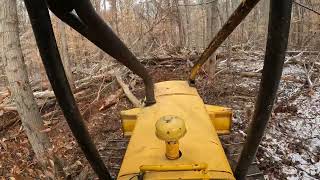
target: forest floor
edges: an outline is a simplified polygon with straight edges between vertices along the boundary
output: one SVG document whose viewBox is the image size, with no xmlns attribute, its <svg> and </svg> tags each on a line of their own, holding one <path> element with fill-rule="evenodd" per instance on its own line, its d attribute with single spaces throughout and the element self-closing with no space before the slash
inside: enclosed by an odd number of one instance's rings
<svg viewBox="0 0 320 180">
<path fill-rule="evenodd" d="M 315 67 L 311 79 L 315 85 L 310 89 L 306 80 L 306 74 L 303 66 L 294 63 L 285 66 L 275 107 L 264 138 L 257 155 L 258 166 L 263 172 L 266 179 L 320 179 L 320 87 L 316 81 L 319 81 L 319 70 Z M 233 109 L 233 124 L 232 133 L 240 136 L 244 139 L 246 135 L 246 131 L 253 113 L 255 100 L 259 87 L 260 76 L 256 73 L 251 77 L 242 72 L 254 72 L 263 67 L 263 53 L 253 55 L 249 53 L 239 53 L 231 58 L 231 66 L 227 68 L 226 60 L 220 60 L 214 82 L 209 82 L 206 74 L 203 70 L 197 80 L 196 86 L 205 103 L 229 107 Z M 107 93 L 102 96 L 98 102 L 92 103 L 96 96 L 77 102 L 82 113 L 86 110 L 85 119 L 90 133 L 102 157 L 115 177 L 117 173 L 128 142 L 122 138 L 121 122 L 119 112 L 133 107 L 124 95 L 114 105 L 103 111 L 98 110 L 104 102 L 105 98 L 114 93 L 119 87 L 112 85 Z M 45 176 L 38 164 L 19 121 L 4 129 L 0 130 L 0 178 L 16 177 L 14 179 L 33 179 Z M 72 177 L 88 177 L 92 179 L 94 175 L 72 135 L 64 118 L 61 114 L 45 119 L 45 124 L 57 155 L 61 158 L 65 166 L 64 171 Z M 162 62 L 153 61 L 147 62 L 147 67 L 156 82 L 171 80 L 185 80 L 190 68 L 184 59 L 176 60 L 171 59 Z M 143 98 L 144 91 L 142 81 L 128 73 L 124 79 L 129 84 L 136 84 L 130 89 L 139 99 Z M 1 117 L 0 124 L 11 119 L 16 118 L 16 113 L 7 113 Z M 303 61 L 314 58 L 310 56 L 302 56 Z M 88 112 L 88 104 L 92 105 Z M 129 83 L 136 79 L 136 83 Z"/>
</svg>

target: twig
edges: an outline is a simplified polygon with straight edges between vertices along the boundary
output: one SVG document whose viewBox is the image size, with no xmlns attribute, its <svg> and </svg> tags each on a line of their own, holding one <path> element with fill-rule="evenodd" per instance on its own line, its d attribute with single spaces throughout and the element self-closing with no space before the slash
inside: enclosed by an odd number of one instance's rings
<svg viewBox="0 0 320 180">
<path fill-rule="evenodd" d="M 215 77 L 224 71 L 228 69 L 229 68 L 226 68 L 222 69 L 215 73 L 213 77 Z"/>
<path fill-rule="evenodd" d="M 213 0 L 211 1 L 201 3 L 189 4 L 178 4 L 178 6 L 199 6 L 213 3 L 214 2 L 218 0 Z"/>
<path fill-rule="evenodd" d="M 307 81 L 308 85 L 310 91 L 312 91 L 313 85 L 313 81 L 312 83 L 310 76 L 311 78 L 313 66 L 313 64 L 310 69 L 308 69 L 306 63 L 303 64 L 305 65 L 303 65 Z"/>
<path fill-rule="evenodd" d="M 14 118 L 9 121 L 9 122 L 4 125 L 0 127 L 0 132 L 13 125 L 18 121 L 21 119 L 17 117 Z"/>
<path fill-rule="evenodd" d="M 100 98 L 100 93 L 102 89 L 105 79 L 105 78 L 104 76 L 102 83 L 100 85 L 99 89 L 97 93 L 97 96 L 94 101 L 98 101 Z"/>
<path fill-rule="evenodd" d="M 294 3 L 300 6 L 313 12 L 317 14 L 318 15 L 320 15 L 320 12 L 318 12 L 314 10 L 309 7 L 307 7 L 307 6 L 295 1 L 293 1 Z"/>
<path fill-rule="evenodd" d="M 104 83 L 101 84 L 99 89 L 97 93 L 97 97 L 86 107 L 82 114 L 82 115 L 84 119 L 84 120 L 88 120 L 91 115 L 92 108 L 93 108 L 98 105 L 101 94 L 101 92 L 103 92 L 105 88 L 109 86 L 112 82 L 108 83 L 107 85 L 103 86 L 102 86 Z"/>
</svg>

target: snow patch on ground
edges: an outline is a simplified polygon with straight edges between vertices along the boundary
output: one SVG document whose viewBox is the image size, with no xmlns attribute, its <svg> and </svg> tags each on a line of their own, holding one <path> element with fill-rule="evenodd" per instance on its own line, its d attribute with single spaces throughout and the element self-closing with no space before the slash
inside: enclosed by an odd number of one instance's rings
<svg viewBox="0 0 320 180">
<path fill-rule="evenodd" d="M 293 63 L 285 66 L 279 88 L 275 106 L 294 107 L 294 111 L 281 111 L 273 113 L 268 125 L 265 136 L 259 148 L 257 159 L 260 168 L 264 170 L 266 179 L 278 179 L 299 180 L 320 179 L 320 91 L 320 87 L 315 86 L 311 92 L 307 86 L 304 68 Z M 255 97 L 256 94 L 248 94 L 246 95 L 254 98 L 254 100 L 243 100 L 243 104 L 237 105 L 233 105 L 234 123 L 235 129 L 244 137 L 247 135 L 241 130 L 245 130 L 248 126 L 248 122 L 251 118 L 253 113 Z M 239 84 L 235 87 L 241 91 L 246 90 L 246 92 L 258 92 L 260 78 L 242 78 Z M 234 68 L 236 72 L 254 72 L 262 67 L 263 61 L 250 61 L 250 63 L 243 61 L 239 61 Z M 247 110 L 249 106 L 252 106 L 250 114 Z"/>
<path fill-rule="evenodd" d="M 297 107 L 298 110 L 296 114 L 289 116 L 285 113 L 276 114 L 273 118 L 262 145 L 263 154 L 272 161 L 280 163 L 282 167 L 282 172 L 288 180 L 305 179 L 320 179 L 320 99 L 319 101 L 320 93 L 320 88 L 314 89 L 314 93 L 311 97 L 305 96 L 300 96 L 291 104 Z"/>
</svg>

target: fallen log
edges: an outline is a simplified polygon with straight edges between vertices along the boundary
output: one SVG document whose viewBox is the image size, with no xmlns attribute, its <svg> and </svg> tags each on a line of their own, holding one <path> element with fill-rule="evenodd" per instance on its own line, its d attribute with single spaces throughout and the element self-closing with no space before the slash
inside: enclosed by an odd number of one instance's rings
<svg viewBox="0 0 320 180">
<path fill-rule="evenodd" d="M 93 91 L 90 87 L 92 84 L 97 83 L 101 81 L 106 81 L 104 82 L 112 81 L 112 76 L 110 75 L 96 75 L 98 76 L 93 76 L 81 79 L 75 82 L 77 86 L 74 92 L 74 96 L 77 101 L 80 101 L 86 99 L 90 97 L 95 94 L 89 94 Z M 38 91 L 33 93 L 34 97 L 37 99 L 37 103 L 40 110 L 49 108 L 56 104 L 55 93 L 51 90 L 45 90 L 43 91 Z M 1 117 L 4 112 L 17 111 L 17 109 L 14 104 L 12 104 L 7 98 L 6 102 L 3 102 L 6 98 L 10 96 L 11 94 L 9 90 L 1 92 L 0 93 L 0 115 Z M 47 114 L 43 115 L 44 118 L 52 116 L 50 115 L 55 115 L 61 111 L 56 110 L 52 112 L 48 112 Z"/>
<path fill-rule="evenodd" d="M 50 90 L 46 90 L 44 91 L 38 91 L 33 93 L 34 97 L 37 98 L 54 98 L 55 96 L 54 92 Z"/>
<path fill-rule="evenodd" d="M 263 56 L 265 52 L 263 51 L 243 51 L 240 53 L 252 54 L 256 55 Z M 293 50 L 289 50 L 285 52 L 287 53 L 286 54 L 290 56 L 295 56 L 300 53 L 302 52 L 302 51 Z M 303 55 L 304 54 L 307 55 L 318 55 L 319 53 L 319 51 L 303 51 Z"/>
<path fill-rule="evenodd" d="M 108 82 L 112 80 L 112 76 L 108 75 L 99 75 L 95 76 L 84 78 L 75 82 L 76 86 L 75 93 L 80 92 L 85 89 L 89 87 L 91 84 L 99 82 L 103 80 Z M 37 98 L 41 99 L 50 98 L 54 98 L 55 96 L 53 91 L 51 90 L 45 89 L 47 90 L 33 92 L 34 97 Z M 11 95 L 10 91 L 8 90 L 0 92 L 0 102 L 5 98 Z"/>
<path fill-rule="evenodd" d="M 121 87 L 123 90 L 126 96 L 132 104 L 136 107 L 142 107 L 142 104 L 140 102 L 133 94 L 130 90 L 128 86 L 128 85 L 125 84 L 120 76 L 121 75 L 116 75 L 116 79 L 118 83 Z"/>
<path fill-rule="evenodd" d="M 300 52 L 300 53 L 294 56 L 288 57 L 286 59 L 284 63 L 284 65 L 289 65 L 287 64 L 295 63 L 301 65 L 303 65 L 303 62 L 299 61 L 301 58 L 304 52 Z M 258 73 L 262 72 L 262 69 L 264 68 L 261 68 L 259 69 L 254 72 Z"/>
<path fill-rule="evenodd" d="M 87 90 L 84 90 L 75 94 L 74 95 L 74 96 L 77 101 L 82 101 L 80 100 L 86 99 L 87 96 L 84 96 L 93 90 L 89 89 L 85 89 Z M 47 114 L 42 115 L 43 118 L 46 118 L 53 117 L 59 114 L 60 113 L 61 113 L 60 109 L 57 109 L 52 111 L 45 113 Z"/>
<path fill-rule="evenodd" d="M 4 100 L 5 98 L 6 100 L 6 98 L 11 96 L 11 92 L 8 87 L 6 87 L 6 91 L 2 92 L 0 92 L 0 103 L 2 104 Z"/>
<path fill-rule="evenodd" d="M 261 73 L 259 72 L 240 72 L 240 76 L 243 77 L 249 77 L 250 78 L 255 77 L 260 78 L 261 77 Z"/>
<path fill-rule="evenodd" d="M 248 96 L 236 95 L 234 96 L 228 96 L 228 98 L 233 99 L 239 99 L 245 101 L 252 101 L 256 98 L 254 97 Z"/>
<path fill-rule="evenodd" d="M 7 106 L 0 106 L 0 110 L 7 111 L 17 111 L 17 108 L 16 107 L 11 105 L 12 106 L 9 105 Z"/>
<path fill-rule="evenodd" d="M 94 76 L 86 78 L 83 79 L 78 81 L 75 83 L 76 87 L 75 91 L 73 92 L 78 92 L 83 90 L 89 87 L 93 84 L 95 83 L 99 83 L 99 85 L 101 81 L 110 82 L 111 82 L 113 78 L 112 77 L 111 75 L 97 75 L 99 76 Z"/>
<path fill-rule="evenodd" d="M 122 88 L 119 89 L 115 92 L 116 93 L 110 96 L 106 99 L 105 99 L 104 103 L 99 109 L 99 111 L 103 111 L 103 110 L 107 109 L 113 105 L 117 103 L 123 94 L 124 92 Z"/>
<path fill-rule="evenodd" d="M 91 76 L 75 81 L 75 85 L 78 87 L 79 86 L 81 86 L 81 84 L 89 82 L 96 82 L 105 78 L 106 81 L 109 80 L 113 79 L 112 78 L 112 76 L 108 74 L 107 75 L 103 74 L 99 74 L 101 75 Z"/>
<path fill-rule="evenodd" d="M 252 78 L 256 78 L 260 79 L 261 77 L 261 73 L 253 72 L 240 72 L 240 76 L 243 77 Z M 299 83 L 304 83 L 306 82 L 300 79 L 298 79 L 293 76 L 287 75 L 285 75 L 281 77 L 281 80 L 294 82 Z"/>
<path fill-rule="evenodd" d="M 88 89 L 85 89 L 81 91 L 74 94 L 74 96 L 75 100 L 80 101 L 81 101 L 87 98 L 88 94 L 89 94 L 93 91 L 92 90 L 91 88 L 86 88 Z"/>
<path fill-rule="evenodd" d="M 199 58 L 199 55 L 192 55 L 188 56 L 158 56 L 146 57 L 142 57 L 138 58 L 141 63 L 144 64 L 150 64 L 150 63 L 154 65 L 155 64 L 161 64 L 174 61 L 184 61 L 188 60 L 193 61 Z"/>
<path fill-rule="evenodd" d="M 54 95 L 53 93 L 53 98 L 49 100 L 44 101 L 43 99 L 40 103 L 38 99 L 38 107 L 41 109 L 46 109 L 51 107 L 56 104 L 56 100 Z M 2 112 L 17 111 L 17 109 L 14 104 L 7 104 L 3 105 L 4 104 L 0 105 L 0 116 L 4 113 Z M 79 92 L 75 94 L 74 95 L 75 99 L 79 101 L 84 99 L 88 96 L 84 96 L 93 91 L 90 89 L 86 89 L 84 90 Z M 42 115 L 45 117 L 50 116 L 50 114 L 48 115 Z M 48 95 L 51 92 L 47 92 Z M 44 94 L 46 94 L 45 92 Z"/>
<path fill-rule="evenodd" d="M 54 110 L 47 113 L 43 115 L 42 114 L 42 118 L 46 119 L 50 117 L 54 117 L 55 116 L 61 112 L 60 109 L 56 109 L 58 110 Z"/>
<path fill-rule="evenodd" d="M 103 75 L 101 75 L 93 77 L 90 79 L 85 78 L 85 81 L 81 81 L 82 83 L 78 85 L 74 91 L 75 92 L 74 96 L 76 96 L 78 95 L 76 94 L 81 92 L 90 87 L 91 84 L 98 82 L 101 80 L 102 81 L 104 77 Z M 55 95 L 53 91 L 51 90 L 46 90 L 44 91 L 38 91 L 33 93 L 35 98 L 40 98 L 38 99 L 45 98 L 55 98 Z M 105 77 L 105 81 L 111 81 L 111 76 L 106 78 Z M 79 95 L 81 94 L 77 94 Z"/>
</svg>

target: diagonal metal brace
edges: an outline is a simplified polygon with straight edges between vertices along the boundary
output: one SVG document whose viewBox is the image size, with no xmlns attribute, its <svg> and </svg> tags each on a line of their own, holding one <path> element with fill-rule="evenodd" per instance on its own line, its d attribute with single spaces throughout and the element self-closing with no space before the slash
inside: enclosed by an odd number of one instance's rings
<svg viewBox="0 0 320 180">
<path fill-rule="evenodd" d="M 189 83 L 194 85 L 196 76 L 202 66 L 208 59 L 217 49 L 227 38 L 234 30 L 245 18 L 260 0 L 245 0 L 240 3 L 240 4 L 220 30 L 218 32 L 209 45 L 204 51 L 201 55 L 199 59 L 195 64 L 192 69 L 189 78 Z"/>
</svg>

